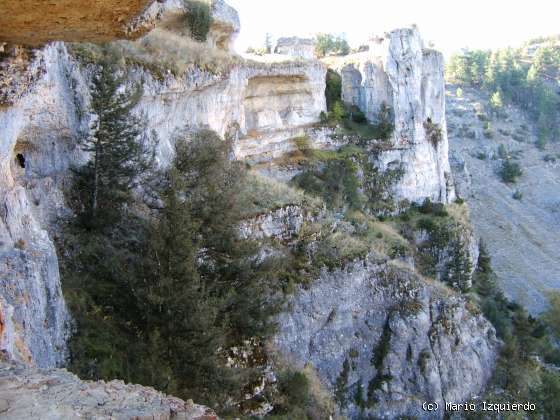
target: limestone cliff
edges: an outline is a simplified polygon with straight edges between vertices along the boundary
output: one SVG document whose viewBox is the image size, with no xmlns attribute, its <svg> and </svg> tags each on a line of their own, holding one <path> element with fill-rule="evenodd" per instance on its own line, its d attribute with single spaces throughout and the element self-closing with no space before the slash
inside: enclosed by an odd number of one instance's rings
<svg viewBox="0 0 560 420">
<path fill-rule="evenodd" d="M 337 395 L 342 411 L 352 418 L 374 417 L 391 419 L 403 416 L 416 416 L 420 418 L 443 418 L 443 410 L 429 416 L 417 401 L 458 402 L 480 394 L 489 380 L 494 368 L 498 344 L 493 327 L 461 298 L 441 285 L 427 282 L 405 267 L 371 259 L 355 262 L 344 269 L 331 272 L 324 271 L 310 289 L 298 291 L 289 302 L 292 311 L 281 316 L 279 324 L 280 328 L 275 344 L 283 352 L 290 355 L 294 363 L 301 367 L 307 364 L 314 366 L 333 394 Z"/>
<path fill-rule="evenodd" d="M 397 264 L 378 259 L 367 259 L 321 275 L 308 289 L 299 289 L 290 301 L 290 310 L 281 316 L 276 346 L 299 366 L 311 361 L 325 386 L 333 393 L 348 358 L 347 380 L 342 393 L 349 402 L 341 405 L 349 416 L 356 419 L 362 410 L 375 416 L 421 415 L 412 402 L 422 398 L 460 402 L 482 390 L 492 370 L 498 344 L 491 326 L 456 293 Z M 87 161 L 77 141 L 90 130 L 90 77 L 95 64 L 78 59 L 64 43 L 52 43 L 35 51 L 15 49 L 10 58 L 2 62 L 0 125 L 0 347 L 5 357 L 46 369 L 64 364 L 67 354 L 66 341 L 72 326 L 61 291 L 57 257 L 52 242 L 58 233 L 57 220 L 71 213 L 62 195 L 70 176 L 70 169 Z M 327 129 L 314 127 L 326 109 L 325 90 L 326 66 L 318 61 L 291 57 L 290 50 L 270 63 L 234 59 L 219 72 L 192 65 L 183 72 L 157 72 L 139 61 L 129 65 L 126 84 L 142 86 L 142 96 L 134 110 L 146 123 L 144 137 L 157 143 L 157 163 L 163 167 L 170 163 L 177 134 L 208 127 L 233 141 L 236 158 L 253 163 L 271 162 L 296 148 L 292 138 L 308 134 L 316 146 L 336 144 Z M 389 149 L 378 155 L 376 163 L 382 170 L 401 164 L 406 172 L 395 188 L 395 198 L 419 201 L 427 197 L 444 203 L 453 200 L 454 192 L 449 175 L 441 54 L 424 49 L 416 30 L 397 30 L 369 52 L 344 58 L 341 67 L 344 100 L 361 108 L 373 122 L 383 101 L 391 105 L 396 129 Z M 289 206 L 256 216 L 241 226 L 241 235 L 287 241 L 297 235 L 304 224 L 323 216 L 307 213 L 305 208 Z M 145 390 L 126 389 L 120 384 L 83 384 L 62 371 L 24 371 L 13 366 L 0 369 L 0 374 L 17 384 L 0 392 L 30 391 L 17 379 L 27 374 L 32 383 L 67 384 L 73 389 L 93 389 L 93 403 L 105 402 L 103 394 L 114 387 L 127 403 L 129 392 L 144 395 Z M 201 47 L 227 53 L 240 27 L 237 13 L 221 0 L 212 2 L 214 21 L 206 44 Z M 141 31 L 158 23 L 166 31 L 177 31 L 177 21 L 185 12 L 183 1 L 169 0 L 152 4 L 129 27 L 130 31 Z M 6 398 L 15 413 L 32 416 L 28 403 L 49 406 L 49 393 L 40 389 L 21 402 Z M 148 393 L 149 401 L 163 406 L 164 413 L 145 411 L 133 415 L 166 418 L 170 403 L 164 396 Z M 369 406 L 363 407 L 349 400 L 362 385 L 365 400 L 370 386 Z M 87 406 L 79 414 L 104 416 L 108 412 Z M 61 403 L 64 410 L 71 410 L 75 395 L 69 393 Z M 429 127 L 441 128 L 441 137 L 433 142 Z M 384 356 L 370 362 L 381 346 L 387 346 Z"/>
<path fill-rule="evenodd" d="M 427 197 L 439 202 L 451 202 L 455 196 L 448 159 L 448 145 L 445 116 L 445 90 L 443 57 L 441 53 L 425 48 L 417 29 L 399 29 L 386 34 L 384 38 L 378 38 L 373 42 L 368 51 L 351 55 L 331 62 L 331 66 L 340 72 L 342 79 L 342 100 L 347 103 L 359 107 L 370 121 L 377 122 L 382 103 L 392 108 L 395 129 L 391 139 L 392 149 L 378 156 L 378 164 L 383 170 L 399 163 L 405 170 L 404 176 L 395 187 L 395 195 L 397 199 L 407 199 L 411 201 L 420 201 Z M 439 128 L 442 134 L 436 139 L 431 140 L 428 131 L 430 126 Z"/>
<path fill-rule="evenodd" d="M 55 220 L 68 213 L 62 191 L 71 166 L 82 164 L 86 159 L 78 145 L 78 139 L 88 132 L 90 119 L 88 82 L 90 69 L 70 56 L 64 43 L 54 43 L 33 52 L 4 86 L 5 97 L 10 99 L 9 107 L 0 112 L 0 198 L 3 209 L 0 213 L 0 260 L 3 279 L 0 289 L 3 325 L 0 348 L 16 359 L 34 363 L 41 367 L 53 367 L 62 364 L 66 356 L 65 341 L 69 332 L 69 321 L 61 291 L 56 254 L 52 240 L 56 232 Z M 140 83 L 144 93 L 135 111 L 146 121 L 146 137 L 155 140 L 153 132 L 158 140 L 157 157 L 160 165 L 165 166 L 171 161 L 175 136 L 179 131 L 210 128 L 221 134 L 236 137 L 235 149 L 238 158 L 255 157 L 265 159 L 282 154 L 285 148 L 291 146 L 289 139 L 304 132 L 310 124 L 316 122 L 325 106 L 324 89 L 325 67 L 317 62 L 287 62 L 269 65 L 251 62 L 237 64 L 226 74 L 214 74 L 194 68 L 180 77 L 169 75 L 162 79 L 155 77 L 147 68 L 137 67 L 131 71 L 130 82 Z"/>
</svg>

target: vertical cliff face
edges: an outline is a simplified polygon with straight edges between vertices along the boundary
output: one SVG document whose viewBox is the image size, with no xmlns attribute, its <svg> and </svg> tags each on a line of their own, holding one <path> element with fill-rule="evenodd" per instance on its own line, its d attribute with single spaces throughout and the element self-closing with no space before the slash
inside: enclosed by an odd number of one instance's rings
<svg viewBox="0 0 560 420">
<path fill-rule="evenodd" d="M 22 93 L 21 97 L 16 97 L 12 106 L 0 112 L 0 278 L 0 296 L 3 322 L 7 326 L 0 337 L 0 348 L 14 358 L 45 367 L 62 364 L 66 356 L 66 341 L 69 331 L 69 320 L 61 290 L 57 258 L 52 239 L 56 232 L 54 221 L 67 211 L 61 188 L 68 173 L 69 164 L 80 162 L 80 154 L 75 142 L 81 125 L 76 112 L 79 75 L 71 64 L 63 46 L 54 44 L 35 53 L 35 58 L 26 64 L 25 71 L 35 77 L 20 77 L 13 89 Z"/>
<path fill-rule="evenodd" d="M 481 391 L 493 369 L 497 345 L 492 327 L 457 294 L 435 282 L 423 279 L 408 268 L 379 259 L 355 262 L 332 272 L 323 271 L 315 283 L 291 296 L 289 310 L 281 316 L 276 346 L 299 367 L 311 362 L 327 388 L 336 393 L 345 374 L 341 405 L 349 416 L 355 418 L 362 414 L 392 418 L 402 415 L 423 415 L 415 403 L 419 399 L 459 402 Z M 79 63 L 63 43 L 56 43 L 1 64 L 9 71 L 0 78 L 0 222 L 0 349 L 7 357 L 46 368 L 63 364 L 67 353 L 66 340 L 70 331 L 70 320 L 62 296 L 56 252 L 53 243 L 57 233 L 57 220 L 71 214 L 62 195 L 72 168 L 88 160 L 79 146 L 79 139 L 88 133 L 93 116 L 89 107 L 92 64 Z M 180 75 L 169 72 L 155 74 L 148 65 L 129 65 L 126 84 L 142 86 L 143 94 L 134 110 L 146 123 L 144 136 L 157 142 L 157 161 L 164 168 L 173 159 L 174 143 L 182 132 L 207 128 L 233 140 L 236 158 L 252 162 L 267 162 L 295 149 L 293 138 L 311 133 L 315 142 L 336 142 L 327 128 L 312 128 L 326 109 L 325 90 L 326 65 L 311 59 L 309 43 L 289 40 L 284 43 L 286 56 L 274 63 L 234 60 L 225 71 L 212 73 L 195 65 Z M 381 170 L 403 167 L 404 175 L 394 188 L 395 199 L 420 201 L 426 198 L 447 203 L 455 198 L 448 171 L 442 55 L 425 49 L 416 30 L 395 30 L 366 52 L 344 58 L 340 68 L 343 84 L 342 100 L 363 110 L 370 122 L 376 122 L 383 103 L 391 106 L 395 129 L 388 148 L 374 158 Z M 255 217 L 241 225 L 241 236 L 285 240 L 296 238 L 303 225 L 319 216 L 295 205 Z M 227 52 L 240 27 L 236 11 L 220 0 L 210 3 L 214 19 L 206 47 Z M 138 32 L 158 22 L 170 31 L 185 14 L 185 4 L 179 0 L 156 1 L 128 28 Z M 64 381 L 77 382 L 58 372 L 48 372 Z M 359 393 L 369 405 L 361 406 L 353 397 Z M 11 376 L 20 376 L 18 369 L 9 368 Z M 34 395 L 45 405 L 45 394 Z"/>
<path fill-rule="evenodd" d="M 53 367 L 63 363 L 67 355 L 66 340 L 70 331 L 70 322 L 61 290 L 57 257 L 53 241 L 57 233 L 56 221 L 70 213 L 64 199 L 63 191 L 72 166 L 79 166 L 87 160 L 78 143 L 80 138 L 88 133 L 91 120 L 89 82 L 92 68 L 78 63 L 68 52 L 64 43 L 53 43 L 41 49 L 15 56 L 1 65 L 10 71 L 2 75 L 0 121 L 0 281 L 0 348 L 8 357 L 43 367 Z M 227 73 L 215 74 L 194 67 L 181 76 L 168 75 L 159 79 L 148 69 L 138 66 L 131 69 L 129 82 L 142 85 L 144 93 L 135 110 L 146 122 L 146 138 L 158 139 L 157 154 L 159 164 L 164 167 L 172 160 L 175 136 L 182 131 L 209 128 L 234 139 L 236 155 L 241 159 L 266 160 L 280 155 L 293 146 L 290 139 L 305 132 L 310 125 L 318 121 L 320 112 L 326 109 L 324 93 L 326 67 L 317 61 L 295 62 L 286 57 L 285 62 L 269 64 L 252 62 L 238 62 Z M 223 36 L 230 40 L 238 30 L 238 14 L 223 2 L 215 1 L 213 5 L 214 21 L 210 42 L 220 48 L 225 47 Z M 154 15 L 164 20 L 180 3 L 169 1 L 158 5 L 164 8 Z"/>
<path fill-rule="evenodd" d="M 169 77 L 164 80 L 157 80 L 147 71 L 138 68 L 132 78 L 143 83 L 144 95 L 135 110 L 147 120 L 147 133 L 155 132 L 159 138 L 158 153 L 160 163 L 165 164 L 170 161 L 175 136 L 180 130 L 210 128 L 223 136 L 227 135 L 235 139 L 234 147 L 237 158 L 261 161 L 282 155 L 294 145 L 288 140 L 304 133 L 308 127 L 319 120 L 320 113 L 326 109 L 324 92 L 326 68 L 318 61 L 302 62 L 287 61 L 280 63 L 269 64 L 248 62 L 236 65 L 227 75 L 216 75 L 194 70 L 181 78 Z"/>
<path fill-rule="evenodd" d="M 399 29 L 386 34 L 386 37 L 373 41 L 369 51 L 348 56 L 334 65 L 342 75 L 342 100 L 360 108 L 371 122 L 377 122 L 382 104 L 391 106 L 395 128 L 391 141 L 392 149 L 382 154 L 378 160 L 378 164 L 383 170 L 395 163 L 401 163 L 406 172 L 395 188 L 395 198 L 419 201 L 427 197 L 436 201 L 451 202 L 455 197 L 448 160 L 448 146 L 445 116 L 445 93 L 443 56 L 438 52 L 424 48 L 422 40 L 416 29 Z M 433 129 L 441 130 L 438 139 L 430 135 Z"/>
<path fill-rule="evenodd" d="M 498 344 L 493 327 L 479 314 L 469 311 L 467 304 L 460 296 L 451 292 L 440 284 L 427 282 L 405 267 L 372 260 L 350 264 L 346 269 L 322 273 L 319 280 L 306 290 L 300 290 L 288 301 L 293 310 L 280 318 L 279 331 L 275 344 L 282 351 L 292 357 L 291 361 L 300 367 L 311 364 L 337 399 L 342 411 L 351 418 L 398 418 L 402 416 L 416 416 L 420 418 L 443 418 L 443 410 L 431 415 L 423 411 L 420 401 L 436 401 L 441 405 L 447 402 L 460 402 L 481 392 L 489 380 L 495 364 Z"/>
</svg>

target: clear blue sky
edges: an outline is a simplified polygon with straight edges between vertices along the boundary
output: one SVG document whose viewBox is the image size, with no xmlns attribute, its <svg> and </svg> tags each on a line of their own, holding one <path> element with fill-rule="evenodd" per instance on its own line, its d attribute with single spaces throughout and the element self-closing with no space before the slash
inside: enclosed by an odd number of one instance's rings
<svg viewBox="0 0 560 420">
<path fill-rule="evenodd" d="M 389 30 L 416 23 L 426 41 L 433 41 L 438 49 L 448 54 L 463 47 L 478 48 L 490 48 L 520 45 L 525 40 L 535 37 L 560 33 L 560 2 L 554 0 L 407 0 L 225 0 L 239 11 L 242 28 L 237 44 L 238 51 L 242 52 L 249 46 L 259 46 L 263 43 L 266 32 L 270 32 L 274 37 L 285 36 L 311 36 L 318 32 L 345 33 L 352 46 L 358 45 L 373 34 L 381 34 Z"/>
</svg>

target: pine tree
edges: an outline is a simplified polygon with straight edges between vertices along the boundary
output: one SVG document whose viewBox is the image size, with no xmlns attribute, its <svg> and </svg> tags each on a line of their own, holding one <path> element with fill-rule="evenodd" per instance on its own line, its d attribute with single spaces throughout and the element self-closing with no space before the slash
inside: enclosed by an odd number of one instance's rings
<svg viewBox="0 0 560 420">
<path fill-rule="evenodd" d="M 130 202 L 132 190 L 151 164 L 150 153 L 140 140 L 143 129 L 143 124 L 140 119 L 132 114 L 131 110 L 137 102 L 141 92 L 137 90 L 133 93 L 119 90 L 124 80 L 115 76 L 117 72 L 113 65 L 105 62 L 93 79 L 92 110 L 97 116 L 96 124 L 90 135 L 82 141 L 82 149 L 90 154 L 90 161 L 82 168 L 77 171 L 78 185 L 81 190 L 84 207 L 82 214 L 83 223 L 90 227 L 113 224 L 119 217 L 123 206 Z"/>
<path fill-rule="evenodd" d="M 216 298 L 215 284 L 208 283 L 201 277 L 197 267 L 197 258 L 200 252 L 199 227 L 192 218 L 189 204 L 184 198 L 184 184 L 176 168 L 172 168 L 168 176 L 170 182 L 162 195 L 164 206 L 153 234 L 153 244 L 154 274 L 145 286 L 144 292 L 148 317 L 148 330 L 157 335 L 154 346 L 160 355 L 159 363 L 170 367 L 174 380 L 168 383 L 159 383 L 159 388 L 169 392 L 196 397 L 205 402 L 216 403 L 212 396 L 217 396 L 228 376 L 226 369 L 219 363 L 217 351 L 225 342 L 225 333 L 218 319 L 221 304 Z"/>
</svg>

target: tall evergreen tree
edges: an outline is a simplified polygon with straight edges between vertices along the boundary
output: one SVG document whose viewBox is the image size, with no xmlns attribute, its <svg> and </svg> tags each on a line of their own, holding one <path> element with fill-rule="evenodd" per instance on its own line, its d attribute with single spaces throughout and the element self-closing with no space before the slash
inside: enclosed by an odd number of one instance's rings
<svg viewBox="0 0 560 420">
<path fill-rule="evenodd" d="M 121 208 L 130 202 L 132 190 L 151 164 L 150 155 L 141 140 L 143 125 L 140 119 L 130 112 L 136 104 L 142 92 L 138 88 L 132 93 L 123 89 L 124 80 L 116 76 L 118 70 L 106 61 L 93 79 L 92 102 L 92 110 L 97 116 L 95 126 L 89 136 L 82 141 L 82 149 L 90 154 L 90 160 L 84 167 L 77 171 L 79 187 L 83 196 L 82 221 L 91 228 L 103 224 L 109 225 L 119 217 Z"/>
</svg>

